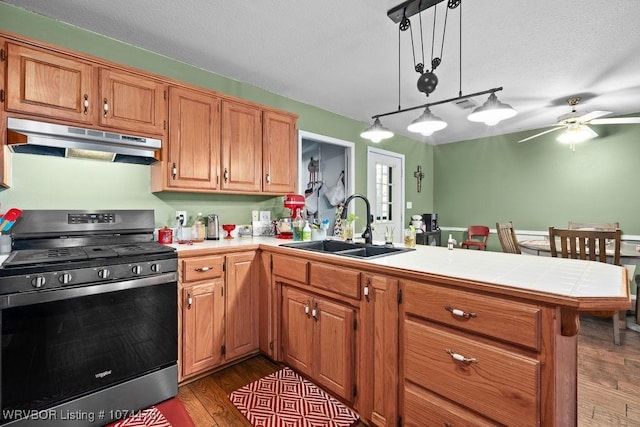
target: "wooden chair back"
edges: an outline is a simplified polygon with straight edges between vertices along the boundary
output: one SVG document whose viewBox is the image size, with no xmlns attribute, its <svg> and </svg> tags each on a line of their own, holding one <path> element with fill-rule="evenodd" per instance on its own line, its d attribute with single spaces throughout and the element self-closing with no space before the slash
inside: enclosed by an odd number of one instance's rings
<svg viewBox="0 0 640 427">
<path fill-rule="evenodd" d="M 568 258 L 597 261 L 602 262 L 608 262 L 607 257 L 609 256 L 615 265 L 621 265 L 621 232 L 619 228 L 613 231 L 582 230 L 562 229 L 558 229 L 553 227 L 549 227 L 549 236 L 551 256 L 558 257 L 556 237 L 560 240 L 560 256 L 563 258 Z M 613 241 L 613 247 L 609 247 L 611 252 L 607 253 L 607 240 Z"/>
<path fill-rule="evenodd" d="M 521 252 L 515 232 L 511 221 L 504 223 L 496 223 L 496 227 L 497 233 L 503 252 L 506 253 L 521 254 Z"/>
</svg>

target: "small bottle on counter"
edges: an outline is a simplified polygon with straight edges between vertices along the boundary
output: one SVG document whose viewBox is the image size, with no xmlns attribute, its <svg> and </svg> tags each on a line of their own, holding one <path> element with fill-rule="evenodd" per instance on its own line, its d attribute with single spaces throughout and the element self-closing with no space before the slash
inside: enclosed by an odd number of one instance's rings
<svg viewBox="0 0 640 427">
<path fill-rule="evenodd" d="M 200 242 L 204 241 L 206 232 L 204 224 L 204 220 L 201 213 L 199 213 L 195 220 L 192 229 L 192 241 L 196 242 Z"/>
<path fill-rule="evenodd" d="M 454 239 L 452 238 L 452 234 L 449 234 L 448 240 L 447 242 L 447 246 L 448 250 L 453 250 L 454 243 Z"/>
<path fill-rule="evenodd" d="M 304 226 L 302 232 L 302 240 L 305 241 L 311 241 L 311 228 L 308 221 L 305 221 Z"/>
</svg>

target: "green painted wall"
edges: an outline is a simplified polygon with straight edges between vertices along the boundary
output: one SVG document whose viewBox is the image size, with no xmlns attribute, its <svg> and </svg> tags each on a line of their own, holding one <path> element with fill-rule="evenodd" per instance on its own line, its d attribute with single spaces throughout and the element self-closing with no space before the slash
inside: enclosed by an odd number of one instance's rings
<svg viewBox="0 0 640 427">
<path fill-rule="evenodd" d="M 0 193 L 1 210 L 13 206 L 30 209 L 61 208 L 102 209 L 113 208 L 150 208 L 155 210 L 158 226 L 166 224 L 178 209 L 187 209 L 190 214 L 218 212 L 222 222 L 249 223 L 251 209 L 270 209 L 277 218 L 282 212 L 280 198 L 236 195 L 209 195 L 174 193 L 151 194 L 149 188 L 149 169 L 143 166 L 110 164 L 84 160 L 60 159 L 30 155 L 16 154 L 13 158 L 13 183 L 11 188 Z M 359 137 L 359 132 L 370 124 L 355 121 L 319 108 L 285 98 L 250 85 L 229 79 L 154 53 L 2 3 L 0 3 L 0 30 L 19 34 L 120 63 L 270 106 L 293 112 L 299 115 L 298 128 L 319 134 L 354 142 L 356 149 L 356 192 L 366 193 L 366 142 Z M 375 146 L 406 155 L 406 201 L 413 201 L 413 208 L 406 215 L 433 211 L 433 150 L 431 146 L 397 136 Z M 417 193 L 413 172 L 420 163 L 426 175 L 421 193 Z M 356 203 L 357 215 L 364 217 L 364 208 Z"/>
<path fill-rule="evenodd" d="M 549 226 L 566 227 L 569 220 L 588 222 L 619 222 L 624 235 L 640 235 L 640 203 L 637 196 L 640 153 L 640 125 L 594 126 L 601 137 L 576 145 L 575 153 L 555 140 L 557 134 L 551 133 L 525 143 L 516 143 L 533 132 L 517 133 L 438 146 L 434 147 L 434 201 L 442 226 L 463 227 L 473 223 L 488 225 L 493 228 L 496 222 L 513 221 L 516 229 L 546 231 Z M 493 235 L 494 244 L 499 243 Z"/>
</svg>

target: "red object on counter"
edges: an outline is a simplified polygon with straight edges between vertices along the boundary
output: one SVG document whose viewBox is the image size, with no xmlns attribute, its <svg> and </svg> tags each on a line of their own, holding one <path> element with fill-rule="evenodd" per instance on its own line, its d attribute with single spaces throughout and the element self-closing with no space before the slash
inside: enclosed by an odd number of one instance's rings
<svg viewBox="0 0 640 427">
<path fill-rule="evenodd" d="M 173 230 L 166 226 L 158 230 L 158 242 L 162 244 L 171 244 L 173 239 Z"/>
</svg>

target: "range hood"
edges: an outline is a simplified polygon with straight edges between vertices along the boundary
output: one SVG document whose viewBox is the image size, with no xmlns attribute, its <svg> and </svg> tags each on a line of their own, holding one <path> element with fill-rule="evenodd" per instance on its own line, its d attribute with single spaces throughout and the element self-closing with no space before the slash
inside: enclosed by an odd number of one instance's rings
<svg viewBox="0 0 640 427">
<path fill-rule="evenodd" d="M 117 133 L 49 123 L 9 117 L 7 121 L 7 144 L 10 150 L 15 153 L 20 153 L 101 160 L 117 162 L 149 165 L 159 160 L 159 152 L 162 141 L 158 139 L 128 135 Z"/>
</svg>

